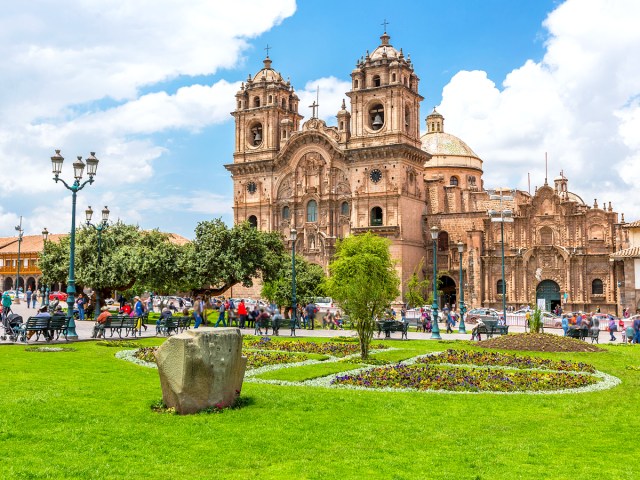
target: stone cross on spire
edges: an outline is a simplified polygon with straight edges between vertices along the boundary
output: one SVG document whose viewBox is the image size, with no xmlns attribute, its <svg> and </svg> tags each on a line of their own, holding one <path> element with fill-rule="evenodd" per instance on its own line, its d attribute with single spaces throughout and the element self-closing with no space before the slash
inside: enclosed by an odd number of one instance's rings
<svg viewBox="0 0 640 480">
<path fill-rule="evenodd" d="M 391 23 L 387 21 L 386 22 L 386 17 L 383 21 L 384 22 L 380 25 L 382 25 L 384 29 L 384 33 L 386 33 L 388 23 L 389 24 Z"/>
</svg>

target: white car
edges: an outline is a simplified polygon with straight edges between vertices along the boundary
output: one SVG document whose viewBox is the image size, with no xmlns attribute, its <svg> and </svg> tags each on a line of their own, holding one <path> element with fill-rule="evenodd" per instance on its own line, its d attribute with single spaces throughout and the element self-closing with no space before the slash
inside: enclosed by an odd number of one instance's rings
<svg viewBox="0 0 640 480">
<path fill-rule="evenodd" d="M 14 300 L 16 295 L 16 294 L 15 290 L 9 290 L 4 292 L 5 293 L 7 293 L 12 300 Z M 21 290 L 18 295 L 18 297 L 20 300 L 24 300 L 25 299 L 25 295 Z"/>
</svg>

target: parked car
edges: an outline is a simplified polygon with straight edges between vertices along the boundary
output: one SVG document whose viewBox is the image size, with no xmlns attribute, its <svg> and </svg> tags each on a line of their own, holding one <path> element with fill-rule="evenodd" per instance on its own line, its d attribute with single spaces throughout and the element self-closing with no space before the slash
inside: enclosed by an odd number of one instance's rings
<svg viewBox="0 0 640 480">
<path fill-rule="evenodd" d="M 50 293 L 49 298 L 50 301 L 55 300 L 59 300 L 60 302 L 64 302 L 68 299 L 68 294 L 64 292 L 56 291 Z"/>
<path fill-rule="evenodd" d="M 16 296 L 16 294 L 15 290 L 8 290 L 8 291 L 3 292 L 8 294 L 12 300 L 14 300 Z M 18 294 L 18 298 L 21 300 L 23 300 L 25 299 L 25 295 L 21 290 Z"/>
<path fill-rule="evenodd" d="M 500 312 L 494 309 L 490 308 L 473 308 L 475 309 L 468 310 L 465 315 L 472 316 L 486 315 L 495 316 L 500 316 Z"/>
</svg>

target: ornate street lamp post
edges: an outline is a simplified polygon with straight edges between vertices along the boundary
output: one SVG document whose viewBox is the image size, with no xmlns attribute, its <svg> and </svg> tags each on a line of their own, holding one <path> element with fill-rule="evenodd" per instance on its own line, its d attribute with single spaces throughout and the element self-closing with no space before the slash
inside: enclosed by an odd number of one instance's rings
<svg viewBox="0 0 640 480">
<path fill-rule="evenodd" d="M 69 269 L 67 289 L 67 306 L 68 326 L 67 337 L 73 339 L 77 339 L 73 312 L 73 308 L 75 301 L 75 268 L 74 264 L 75 258 L 75 230 L 76 200 L 77 192 L 81 190 L 88 184 L 93 184 L 99 161 L 95 156 L 95 152 L 92 152 L 86 162 L 87 172 L 89 179 L 82 183 L 81 182 L 85 166 L 80 155 L 77 157 L 77 161 L 73 163 L 74 175 L 74 182 L 70 185 L 59 177 L 64 159 L 60 154 L 60 150 L 55 150 L 55 155 L 51 157 L 54 179 L 55 183 L 62 182 L 65 187 L 72 192 L 72 210 L 70 240 L 70 252 Z"/>
<path fill-rule="evenodd" d="M 460 267 L 459 276 L 459 308 L 460 316 L 459 329 L 459 333 L 466 334 L 466 330 L 464 322 L 464 316 L 466 309 L 464 302 L 464 294 L 463 271 L 463 255 L 464 245 L 461 240 L 457 243 L 457 247 L 459 254 L 459 263 Z"/>
<path fill-rule="evenodd" d="M 41 289 L 43 296 L 41 303 L 41 306 L 45 306 L 44 305 L 48 306 L 49 304 L 49 288 L 48 283 L 47 285 L 43 285 L 42 284 Z M 46 227 L 45 227 L 42 232 L 42 233 L 44 244 L 48 241 L 48 237 L 49 233 Z"/>
<path fill-rule="evenodd" d="M 503 202 L 510 201 L 514 199 L 513 195 L 505 195 L 503 188 L 498 191 L 495 190 L 490 192 L 490 200 L 500 200 L 500 210 L 489 210 L 488 214 L 492 222 L 499 222 L 501 227 L 501 258 L 502 280 L 502 303 L 503 317 L 505 324 L 507 319 L 506 310 L 506 292 L 505 269 L 504 238 L 504 223 L 513 223 L 513 213 L 511 209 L 504 208 Z"/>
<path fill-rule="evenodd" d="M 296 286 L 295 256 L 295 245 L 297 237 L 297 231 L 294 227 L 290 231 L 290 237 L 292 244 L 292 307 L 291 330 L 291 336 L 296 336 L 295 330 L 296 326 L 297 316 L 297 309 Z"/>
<path fill-rule="evenodd" d="M 433 246 L 433 292 L 432 315 L 433 320 L 432 323 L 432 339 L 441 339 L 438 322 L 438 314 L 437 291 L 437 258 L 436 243 L 439 231 L 438 227 L 434 225 L 430 230 Z"/>
<path fill-rule="evenodd" d="M 101 265 L 102 261 L 101 254 L 101 237 L 102 231 L 108 227 L 108 220 L 110 211 L 106 205 L 102 211 L 102 221 L 97 226 L 91 223 L 93 212 L 90 205 L 85 212 L 86 218 L 86 224 L 88 227 L 92 227 L 97 231 L 98 241 L 97 261 L 99 273 L 101 272 Z M 96 287 L 96 302 L 94 314 L 94 318 L 97 319 L 100 313 L 100 289 Z"/>
<path fill-rule="evenodd" d="M 21 244 L 22 240 L 24 231 L 22 228 L 22 217 L 21 215 L 19 225 L 14 228 L 18 233 L 18 245 L 17 268 L 15 289 L 16 293 L 15 298 L 15 304 L 20 304 L 19 295 L 19 289 L 20 285 L 19 281 L 20 277 L 20 266 Z"/>
</svg>

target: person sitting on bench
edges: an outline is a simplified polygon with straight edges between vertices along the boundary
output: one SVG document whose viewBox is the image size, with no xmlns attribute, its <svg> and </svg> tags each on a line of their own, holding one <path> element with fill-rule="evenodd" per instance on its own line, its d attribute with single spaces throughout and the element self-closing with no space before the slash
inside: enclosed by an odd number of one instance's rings
<svg viewBox="0 0 640 480">
<path fill-rule="evenodd" d="M 97 319 L 93 329 L 92 338 L 99 338 L 104 336 L 104 332 L 103 325 L 112 314 L 108 311 L 108 306 L 104 306 L 101 308 L 101 312 Z"/>
</svg>

